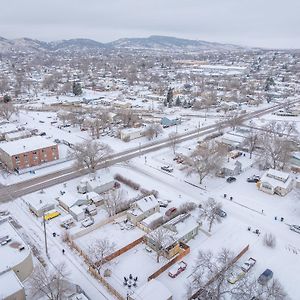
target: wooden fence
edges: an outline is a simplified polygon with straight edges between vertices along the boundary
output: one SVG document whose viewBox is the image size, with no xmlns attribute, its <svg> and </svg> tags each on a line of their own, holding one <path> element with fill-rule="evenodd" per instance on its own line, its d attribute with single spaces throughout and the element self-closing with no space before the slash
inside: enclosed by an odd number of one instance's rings
<svg viewBox="0 0 300 300">
<path fill-rule="evenodd" d="M 189 246 L 183 243 L 180 243 L 180 247 L 182 250 L 178 255 L 163 266 L 155 272 L 148 277 L 148 281 L 149 281 L 157 277 L 162 273 L 173 265 L 180 260 L 185 256 L 190 253 L 190 249 Z"/>
<path fill-rule="evenodd" d="M 192 295 L 189 299 L 189 300 L 196 299 L 205 291 L 206 286 L 208 286 L 217 279 L 220 275 L 222 273 L 232 266 L 233 264 L 247 252 L 249 248 L 249 243 L 239 254 L 235 256 L 229 264 L 223 268 L 220 272 L 216 274 L 201 288 Z"/>
<path fill-rule="evenodd" d="M 93 277 L 95 277 L 111 294 L 119 300 L 125 300 L 125 298 L 114 288 L 96 271 L 93 267 L 89 266 L 89 271 Z"/>
<path fill-rule="evenodd" d="M 99 261 L 94 264 L 97 266 L 98 266 L 104 262 L 108 262 L 119 256 L 133 248 L 142 242 L 143 242 L 144 236 L 143 236 L 138 239 L 134 241 L 127 245 L 104 258 L 103 261 Z"/>
</svg>

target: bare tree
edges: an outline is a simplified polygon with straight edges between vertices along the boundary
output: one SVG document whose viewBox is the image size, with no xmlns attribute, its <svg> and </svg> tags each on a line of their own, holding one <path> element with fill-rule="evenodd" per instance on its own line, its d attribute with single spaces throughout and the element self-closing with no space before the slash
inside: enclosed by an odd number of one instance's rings
<svg viewBox="0 0 300 300">
<path fill-rule="evenodd" d="M 192 173 L 196 173 L 199 175 L 200 183 L 201 184 L 203 179 L 209 174 L 214 173 L 219 170 L 224 160 L 225 150 L 224 146 L 212 141 L 202 142 L 191 155 L 190 157 L 186 157 L 184 161 L 185 168 L 187 175 L 191 175 Z"/>
<path fill-rule="evenodd" d="M 197 205 L 193 202 L 187 202 L 182 204 L 178 207 L 177 211 L 179 214 L 186 213 L 190 212 L 196 209 L 197 207 Z"/>
<path fill-rule="evenodd" d="M 115 243 L 111 242 L 106 238 L 104 239 L 96 239 L 88 248 L 87 253 L 90 260 L 93 265 L 93 266 L 98 272 L 100 274 L 101 269 L 104 263 L 105 265 L 106 261 L 106 257 L 113 253 L 115 248 Z"/>
<path fill-rule="evenodd" d="M 119 189 L 115 189 L 117 190 L 112 190 L 104 196 L 104 207 L 110 217 L 115 215 L 121 211 L 123 206 L 124 206 L 123 194 L 123 190 Z"/>
<path fill-rule="evenodd" d="M 260 138 L 260 144 L 263 145 L 259 153 L 257 161 L 263 168 L 284 169 L 289 161 L 291 157 L 291 153 L 295 150 L 295 143 L 297 140 L 297 131 L 294 123 L 286 123 L 282 124 L 278 122 L 272 122 L 263 128 L 264 131 Z"/>
<path fill-rule="evenodd" d="M 252 276 L 251 272 L 243 273 L 239 280 L 233 284 L 229 283 L 228 279 L 233 276 L 237 276 L 241 271 L 239 267 L 233 264 L 234 255 L 230 250 L 222 248 L 224 249 L 215 254 L 211 251 L 199 251 L 192 273 L 192 280 L 187 289 L 188 298 L 206 300 L 210 299 L 219 300 L 225 299 L 244 300 L 254 299 L 265 300 L 284 300 L 289 298 L 280 283 L 276 280 L 272 280 L 268 285 L 260 285 L 255 277 Z"/>
<path fill-rule="evenodd" d="M 251 160 L 253 152 L 257 146 L 259 138 L 259 134 L 258 131 L 253 128 L 251 128 L 249 133 L 245 141 L 245 145 L 247 146 L 249 150 L 250 158 Z"/>
<path fill-rule="evenodd" d="M 162 131 L 162 128 L 160 124 L 156 123 L 153 123 L 149 125 L 146 129 L 144 133 L 145 135 L 148 139 L 148 140 L 152 140 L 153 138 L 158 136 Z"/>
<path fill-rule="evenodd" d="M 177 146 L 178 140 L 178 134 L 175 132 L 171 132 L 169 135 L 170 144 L 174 154 L 175 154 Z"/>
<path fill-rule="evenodd" d="M 276 244 L 276 239 L 275 235 L 274 235 L 271 233 L 266 233 L 263 238 L 263 244 L 268 247 L 273 248 L 275 248 Z"/>
<path fill-rule="evenodd" d="M 162 226 L 153 231 L 148 235 L 148 239 L 151 240 L 151 245 L 154 246 L 155 251 L 157 256 L 157 263 L 159 263 L 161 257 L 165 251 L 167 241 L 169 240 L 168 230 Z"/>
<path fill-rule="evenodd" d="M 232 113 L 234 114 L 229 114 L 226 119 L 227 124 L 234 130 L 238 126 L 242 124 L 242 116 L 237 113 Z"/>
<path fill-rule="evenodd" d="M 69 157 L 75 159 L 78 166 L 79 167 L 84 167 L 88 168 L 91 172 L 94 172 L 99 164 L 103 161 L 104 161 L 106 156 L 112 152 L 111 148 L 106 144 L 95 142 L 97 141 L 89 140 L 84 141 L 84 142 L 74 145 L 72 150 L 69 154 Z"/>
<path fill-rule="evenodd" d="M 192 277 L 192 282 L 189 288 L 189 292 L 198 291 L 199 299 L 214 299 L 219 300 L 224 299 L 225 295 L 229 293 L 230 285 L 227 280 L 230 276 L 230 267 L 233 257 L 233 253 L 227 249 L 223 249 L 215 255 L 210 251 L 205 251 L 199 250 L 197 258 L 195 264 L 193 268 Z"/>
<path fill-rule="evenodd" d="M 222 204 L 214 199 L 213 198 L 209 198 L 203 203 L 202 208 L 199 217 L 204 220 L 208 222 L 209 230 L 211 233 L 212 225 L 217 222 L 220 223 L 222 220 L 218 213 L 222 207 Z"/>
<path fill-rule="evenodd" d="M 0 108 L 0 117 L 1 117 L 9 121 L 13 114 L 18 114 L 18 109 L 10 102 L 6 102 L 8 103 L 1 103 Z"/>
<path fill-rule="evenodd" d="M 44 298 L 51 300 L 59 300 L 66 299 L 71 289 L 69 282 L 67 280 L 69 274 L 66 269 L 66 265 L 63 263 L 56 266 L 54 270 L 51 270 L 40 265 L 38 265 L 35 269 L 29 280 L 30 284 L 30 291 L 32 295 L 36 297 Z"/>
</svg>

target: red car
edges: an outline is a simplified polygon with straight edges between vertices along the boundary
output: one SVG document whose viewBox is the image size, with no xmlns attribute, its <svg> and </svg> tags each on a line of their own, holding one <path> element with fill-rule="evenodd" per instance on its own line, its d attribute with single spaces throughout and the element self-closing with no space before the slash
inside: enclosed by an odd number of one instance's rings
<svg viewBox="0 0 300 300">
<path fill-rule="evenodd" d="M 169 209 L 165 212 L 165 214 L 167 217 L 171 217 L 172 215 L 176 213 L 177 209 L 174 207 L 173 207 Z"/>
<path fill-rule="evenodd" d="M 175 278 L 176 277 L 187 268 L 187 263 L 183 262 L 185 261 L 180 261 L 180 262 L 176 264 L 169 270 L 168 274 L 171 278 Z"/>
</svg>

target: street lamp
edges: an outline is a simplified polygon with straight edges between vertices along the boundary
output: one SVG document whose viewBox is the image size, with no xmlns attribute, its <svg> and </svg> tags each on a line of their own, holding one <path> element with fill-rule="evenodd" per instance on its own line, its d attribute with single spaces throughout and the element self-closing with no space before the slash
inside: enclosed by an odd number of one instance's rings
<svg viewBox="0 0 300 300">
<path fill-rule="evenodd" d="M 49 258 L 48 247 L 47 238 L 46 227 L 45 216 L 45 212 L 43 209 L 43 220 L 44 234 L 45 248 L 47 257 Z"/>
</svg>

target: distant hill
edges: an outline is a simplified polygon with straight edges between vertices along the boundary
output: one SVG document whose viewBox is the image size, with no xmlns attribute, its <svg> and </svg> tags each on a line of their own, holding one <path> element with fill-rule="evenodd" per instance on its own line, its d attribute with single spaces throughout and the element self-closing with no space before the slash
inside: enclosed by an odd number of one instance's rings
<svg viewBox="0 0 300 300">
<path fill-rule="evenodd" d="M 45 42 L 28 38 L 12 39 L 6 39 L 0 36 L 0 53 L 15 51 L 31 52 L 38 51 L 78 50 L 79 51 L 107 48 L 127 48 L 138 49 L 181 50 L 186 50 L 207 51 L 212 50 L 216 51 L 233 50 L 240 50 L 245 48 L 236 45 L 216 43 L 197 40 L 193 40 L 164 36 L 152 36 L 145 38 L 124 38 L 108 43 L 102 43 L 89 39 L 73 39 L 50 42 Z"/>
<path fill-rule="evenodd" d="M 108 44 L 113 47 L 119 48 L 123 47 L 130 48 L 135 48 L 158 49 L 164 49 L 168 50 L 173 49 L 179 49 L 208 50 L 238 50 L 244 48 L 236 45 L 224 44 L 212 42 L 208 42 L 199 40 L 195 40 L 183 39 L 174 37 L 162 36 L 156 36 L 154 35 L 147 38 L 125 38 L 117 40 Z"/>
</svg>

